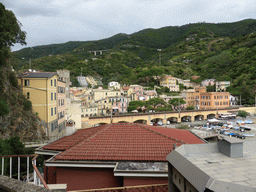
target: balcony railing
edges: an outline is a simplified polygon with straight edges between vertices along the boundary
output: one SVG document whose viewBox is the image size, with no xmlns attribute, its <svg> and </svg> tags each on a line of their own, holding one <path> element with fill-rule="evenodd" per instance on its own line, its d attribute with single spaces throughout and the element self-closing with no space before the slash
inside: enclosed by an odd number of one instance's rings
<svg viewBox="0 0 256 192">
<path fill-rule="evenodd" d="M 2 160 L 2 175 L 4 175 L 4 171 L 5 169 L 4 164 L 5 166 L 5 160 L 9 158 L 9 170 L 10 168 L 9 175 L 11 179 L 13 176 L 13 163 L 12 163 L 13 158 L 17 158 L 18 160 L 17 180 L 21 180 L 21 163 L 21 158 L 27 158 L 27 170 L 26 175 L 23 179 L 24 181 L 29 182 L 30 180 L 30 158 L 31 158 L 33 170 L 33 182 L 35 185 L 39 185 L 43 184 L 43 186 L 47 189 L 49 189 L 47 185 L 39 171 L 36 166 L 36 158 L 39 156 L 37 155 L 9 155 L 5 156 L 0 156 L 0 157 Z"/>
</svg>

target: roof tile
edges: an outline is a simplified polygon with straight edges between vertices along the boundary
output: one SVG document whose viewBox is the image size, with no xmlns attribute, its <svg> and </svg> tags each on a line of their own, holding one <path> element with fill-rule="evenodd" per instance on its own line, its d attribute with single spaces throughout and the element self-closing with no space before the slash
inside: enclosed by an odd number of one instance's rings
<svg viewBox="0 0 256 192">
<path fill-rule="evenodd" d="M 140 124 L 120 123 L 115 124 L 104 125 L 87 129 L 78 130 L 75 134 L 61 139 L 43 147 L 43 149 L 64 151 L 55 157 L 56 160 L 95 160 L 120 161 L 124 160 L 143 161 L 166 161 L 166 157 L 174 148 L 174 143 L 178 146 L 185 144 L 204 143 L 202 140 L 186 130 L 181 130 L 170 128 L 154 127 Z"/>
</svg>

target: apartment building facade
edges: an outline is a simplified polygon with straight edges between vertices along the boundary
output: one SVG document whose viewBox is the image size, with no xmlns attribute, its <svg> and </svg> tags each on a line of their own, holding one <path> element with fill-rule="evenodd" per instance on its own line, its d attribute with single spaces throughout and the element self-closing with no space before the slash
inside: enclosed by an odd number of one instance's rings
<svg viewBox="0 0 256 192">
<path fill-rule="evenodd" d="M 169 75 L 165 76 L 160 79 L 160 86 L 167 87 L 171 90 L 170 91 L 176 92 L 179 91 L 179 85 L 177 83 L 177 78 Z"/>
<path fill-rule="evenodd" d="M 227 92 L 205 92 L 200 95 L 200 108 L 198 109 L 219 109 L 226 108 L 230 106 L 229 95 L 229 93 Z"/>
<path fill-rule="evenodd" d="M 58 86 L 58 92 L 57 96 L 58 98 L 58 129 L 56 135 L 65 135 L 66 125 L 66 117 L 65 119 L 67 106 L 66 99 L 66 82 L 59 79 L 58 80 L 57 82 Z"/>
<path fill-rule="evenodd" d="M 45 128 L 46 136 L 55 136 L 56 129 L 58 129 L 58 117 L 57 106 L 58 102 L 57 97 L 57 83 L 58 77 L 57 73 L 51 72 L 26 72 L 18 75 L 18 82 L 22 89 L 23 93 L 27 99 L 31 100 L 33 111 L 38 114 L 38 116 L 41 120 L 41 124 L 43 124 Z"/>
</svg>

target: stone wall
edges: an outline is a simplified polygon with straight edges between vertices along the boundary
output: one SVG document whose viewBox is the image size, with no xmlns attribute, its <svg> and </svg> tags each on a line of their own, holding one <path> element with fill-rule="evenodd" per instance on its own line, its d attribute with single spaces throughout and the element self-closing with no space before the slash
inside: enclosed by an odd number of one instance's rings
<svg viewBox="0 0 256 192">
<path fill-rule="evenodd" d="M 43 187 L 37 186 L 23 181 L 19 181 L 15 179 L 9 178 L 10 177 L 0 175 L 0 191 L 3 192 L 38 192 L 56 192 L 56 191 L 60 192 L 64 192 L 66 190 L 48 190 Z"/>
</svg>

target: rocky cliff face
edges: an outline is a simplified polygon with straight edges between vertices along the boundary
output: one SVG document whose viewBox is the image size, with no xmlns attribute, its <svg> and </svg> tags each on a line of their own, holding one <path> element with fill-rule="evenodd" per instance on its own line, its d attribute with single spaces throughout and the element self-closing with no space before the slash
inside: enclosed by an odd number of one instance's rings
<svg viewBox="0 0 256 192">
<path fill-rule="evenodd" d="M 30 101 L 26 99 L 21 90 L 16 77 L 16 73 L 12 71 L 11 66 L 2 66 L 0 69 L 0 100 L 1 104 L 0 115 L 0 138 L 5 139 L 15 135 L 15 134 L 20 137 L 21 141 L 35 141 L 44 139 L 44 132 L 43 128 L 39 125 L 39 119 L 36 114 L 31 110 L 32 106 Z"/>
</svg>

